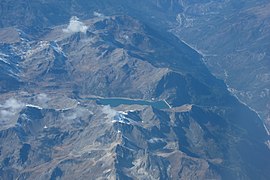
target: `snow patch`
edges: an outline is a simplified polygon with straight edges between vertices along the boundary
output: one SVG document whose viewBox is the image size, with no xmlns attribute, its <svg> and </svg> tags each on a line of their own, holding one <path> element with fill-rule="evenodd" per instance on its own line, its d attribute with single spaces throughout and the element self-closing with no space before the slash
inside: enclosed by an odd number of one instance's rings
<svg viewBox="0 0 270 180">
<path fill-rule="evenodd" d="M 38 41 L 37 47 L 35 49 L 31 49 L 31 48 L 27 51 L 25 51 L 27 52 L 23 54 L 26 54 L 22 57 L 24 58 L 25 58 L 25 59 L 30 57 L 39 52 L 43 51 L 43 50 L 48 48 L 50 45 L 51 44 L 47 41 L 40 41 L 39 43 Z"/>
<path fill-rule="evenodd" d="M 156 143 L 164 141 L 160 138 L 151 138 L 153 139 L 149 139 L 148 142 L 152 143 Z"/>
<path fill-rule="evenodd" d="M 6 64 L 11 65 L 8 61 L 0 57 L 0 61 L 4 62 Z"/>
<path fill-rule="evenodd" d="M 113 118 L 112 123 L 118 123 L 116 122 L 120 123 L 125 124 L 130 124 L 130 122 L 128 118 L 124 118 L 126 117 L 122 114 L 121 113 L 117 114 L 115 117 L 114 115 L 114 120 Z"/>
<path fill-rule="evenodd" d="M 112 123 L 118 123 L 127 124 L 131 124 L 133 122 L 134 124 L 134 120 L 131 119 L 127 117 L 128 113 L 130 112 L 134 112 L 134 110 L 121 111 L 117 111 L 113 109 L 109 106 L 104 106 L 102 109 L 103 113 L 106 114 L 106 118 L 111 120 Z"/>
<path fill-rule="evenodd" d="M 38 109 L 42 110 L 43 108 L 39 106 L 31 104 L 26 104 L 26 107 L 29 107 Z"/>
<path fill-rule="evenodd" d="M 4 54 L 0 52 L 0 61 L 4 62 L 6 64 L 10 65 L 10 63 L 5 59 L 9 57 L 9 55 Z"/>
<path fill-rule="evenodd" d="M 67 56 L 64 52 L 62 48 L 62 46 L 61 48 L 55 40 L 52 44 L 51 42 L 51 47 L 58 53 L 63 55 L 64 57 L 68 57 Z"/>
</svg>

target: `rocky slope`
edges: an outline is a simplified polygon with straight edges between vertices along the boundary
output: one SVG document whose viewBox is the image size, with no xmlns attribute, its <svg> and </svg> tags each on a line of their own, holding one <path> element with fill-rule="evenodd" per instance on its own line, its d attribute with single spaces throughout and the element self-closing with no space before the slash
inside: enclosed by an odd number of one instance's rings
<svg viewBox="0 0 270 180">
<path fill-rule="evenodd" d="M 71 16 L 77 16 L 84 20 L 95 16 L 125 14 L 136 18 L 143 22 L 149 24 L 156 29 L 170 30 L 181 39 L 200 51 L 204 57 L 205 63 L 212 73 L 226 81 L 231 92 L 236 95 L 239 99 L 258 112 L 269 128 L 269 60 L 269 55 L 267 51 L 269 39 L 269 14 L 268 12 L 269 2 L 265 0 L 250 0 L 246 1 L 228 0 L 215 1 L 209 0 L 200 1 L 170 0 L 152 0 L 142 1 L 122 0 L 114 1 L 108 0 L 84 2 L 79 0 L 65 1 L 46 1 L 38 0 L 33 3 L 28 1 L 19 2 L 12 0 L 3 0 L 0 5 L 0 27 L 7 27 L 14 26 L 27 32 L 33 36 L 39 35 L 46 32 L 46 28 L 61 24 L 68 21 Z"/>
<path fill-rule="evenodd" d="M 11 27 L 12 36 L 5 35 L 0 45 L 1 59 L 1 70 L 0 137 L 0 174 L 2 179 L 83 179 L 91 177 L 95 179 L 213 179 L 268 179 L 270 170 L 270 163 L 266 160 L 270 157 L 269 136 L 258 115 L 242 104 L 228 92 L 225 84 L 213 76 L 204 65 L 202 56 L 167 31 L 127 15 L 111 16 L 96 14 L 96 18 L 91 18 L 82 22 L 76 17 L 71 18 L 70 23 L 61 25 L 59 21 L 37 32 Z M 159 109 L 144 105 L 131 105 L 123 104 L 113 108 L 99 104 L 90 97 L 118 97 L 153 101 L 166 100 L 173 108 Z M 170 12 L 174 12 L 169 3 L 179 3 L 175 1 L 150 1 L 152 6 L 166 7 Z M 98 5 L 110 5 L 104 2 Z M 28 3 L 30 7 L 36 3 Z M 1 32 L 7 32 L 5 28 Z"/>
<path fill-rule="evenodd" d="M 256 116 L 246 110 L 248 117 L 253 116 L 252 120 L 244 123 L 232 118 L 223 118 L 224 114 L 215 109 L 199 107 L 192 104 L 166 110 L 155 109 L 145 106 L 120 106 L 114 109 L 100 106 L 92 102 L 84 101 L 79 104 L 75 101 L 62 96 L 55 104 L 49 100 L 50 108 L 44 108 L 30 105 L 22 106 L 14 120 L 14 125 L 1 130 L 1 176 L 4 179 L 54 179 L 58 178 L 67 179 L 73 178 L 84 179 L 88 177 L 106 179 L 227 179 L 235 178 L 240 179 L 251 179 L 255 178 L 266 179 L 268 175 L 269 165 L 268 159 L 270 150 L 261 142 L 265 140 L 265 134 L 251 132 L 255 129 L 261 131 L 259 124 L 253 124 Z M 56 108 L 60 104 L 64 104 L 70 108 L 64 106 Z M 58 98 L 51 96 L 51 100 Z M 245 117 L 237 117 L 240 119 Z"/>
</svg>

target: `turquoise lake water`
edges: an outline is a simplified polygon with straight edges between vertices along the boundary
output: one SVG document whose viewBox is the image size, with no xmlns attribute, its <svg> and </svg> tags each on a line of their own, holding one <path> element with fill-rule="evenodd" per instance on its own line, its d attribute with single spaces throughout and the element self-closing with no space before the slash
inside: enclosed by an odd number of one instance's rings
<svg viewBox="0 0 270 180">
<path fill-rule="evenodd" d="M 151 106 L 158 109 L 167 109 L 170 107 L 163 101 L 152 101 L 140 100 L 136 100 L 120 98 L 88 98 L 86 99 L 92 100 L 96 100 L 97 104 L 104 105 L 110 105 L 112 107 L 116 107 L 123 104 L 124 105 L 144 105 Z"/>
</svg>

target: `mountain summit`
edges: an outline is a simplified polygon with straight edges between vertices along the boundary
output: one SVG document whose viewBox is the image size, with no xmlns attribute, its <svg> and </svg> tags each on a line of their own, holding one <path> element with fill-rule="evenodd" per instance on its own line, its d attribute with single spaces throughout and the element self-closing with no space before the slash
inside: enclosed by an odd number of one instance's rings
<svg viewBox="0 0 270 180">
<path fill-rule="evenodd" d="M 143 19 L 142 11 L 131 8 L 131 1 L 115 3 L 108 1 L 86 2 L 82 1 L 32 2 L 20 2 L 6 10 L 6 14 L 1 21 L 0 38 L 1 95 L 0 112 L 0 178 L 5 179 L 72 179 L 143 179 L 267 179 L 270 175 L 270 163 L 268 159 L 270 155 L 269 133 L 256 113 L 240 102 L 228 91 L 225 83 L 212 75 L 205 65 L 203 56 L 164 28 L 156 28 L 163 23 L 152 21 L 148 17 Z M 172 14 L 183 9 L 179 1 L 139 1 L 134 7 L 144 4 L 143 9 L 155 7 L 150 11 L 158 14 L 164 8 Z M 19 7 L 25 7 L 19 10 L 32 20 L 19 21 L 20 15 L 15 10 Z M 4 1 L 0 3 L 3 9 L 13 1 Z M 18 19 L 7 17 L 8 13 L 16 13 Z M 57 10 L 63 12 L 61 16 L 51 17 Z M 104 8 L 104 12 L 99 12 L 100 8 Z"/>
</svg>

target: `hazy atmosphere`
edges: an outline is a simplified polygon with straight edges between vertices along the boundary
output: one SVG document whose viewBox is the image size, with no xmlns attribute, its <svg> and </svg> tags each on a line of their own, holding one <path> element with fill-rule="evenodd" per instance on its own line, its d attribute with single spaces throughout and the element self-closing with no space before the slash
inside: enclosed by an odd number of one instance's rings
<svg viewBox="0 0 270 180">
<path fill-rule="evenodd" d="M 234 179 L 245 180 L 270 180 L 270 2 L 266 0 L 99 0 L 37 0 L 33 1 L 15 0 L 0 0 L 0 180 L 24 179 L 43 180 L 52 179 L 112 179 L 127 180 L 131 179 L 148 180 L 194 180 L 215 179 L 230 180 Z"/>
</svg>

